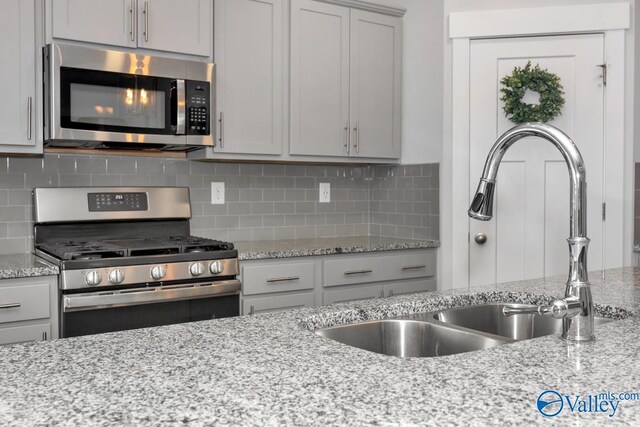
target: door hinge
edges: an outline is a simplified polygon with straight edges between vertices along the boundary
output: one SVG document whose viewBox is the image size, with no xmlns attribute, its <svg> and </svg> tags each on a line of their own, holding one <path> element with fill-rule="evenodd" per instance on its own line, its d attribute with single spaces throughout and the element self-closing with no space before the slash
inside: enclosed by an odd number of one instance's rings
<svg viewBox="0 0 640 427">
<path fill-rule="evenodd" d="M 596 65 L 602 69 L 602 73 L 600 77 L 602 78 L 603 84 L 605 87 L 607 84 L 607 74 L 608 66 L 606 63 L 604 63 L 602 64 Z"/>
<path fill-rule="evenodd" d="M 606 219 L 606 203 L 602 203 L 602 220 L 605 221 Z"/>
</svg>

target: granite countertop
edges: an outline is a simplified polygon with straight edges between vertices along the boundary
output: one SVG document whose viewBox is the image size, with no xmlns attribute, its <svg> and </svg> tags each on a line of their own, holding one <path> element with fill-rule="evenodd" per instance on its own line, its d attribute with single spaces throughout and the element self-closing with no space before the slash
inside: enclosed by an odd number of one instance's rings
<svg viewBox="0 0 640 427">
<path fill-rule="evenodd" d="M 57 275 L 59 271 L 58 267 L 46 264 L 37 259 L 31 254 L 13 254 L 9 255 L 0 255 L 0 279 L 9 279 Z"/>
<path fill-rule="evenodd" d="M 565 277 L 509 283 L 463 291 L 428 293 L 362 301 L 324 307 L 263 314 L 20 345 L 0 348 L 0 426 L 46 425 L 91 426 L 220 425 L 262 426 L 267 425 L 523 425 L 549 422 L 536 409 L 536 397 L 544 390 L 551 389 L 573 396 L 607 392 L 640 392 L 640 316 L 596 326 L 597 341 L 577 344 L 549 336 L 474 352 L 435 358 L 397 358 L 360 350 L 318 336 L 308 329 L 350 321 L 389 317 L 442 308 L 495 300 L 541 302 L 563 294 Z M 590 277 L 598 315 L 621 317 L 640 313 L 640 269 L 609 270 L 604 277 Z M 615 415 L 571 413 L 567 408 L 552 421 L 561 425 L 640 425 L 640 401 L 621 401 Z"/>
<path fill-rule="evenodd" d="M 235 242 L 235 247 L 239 250 L 239 261 L 279 258 L 285 258 L 309 256 L 372 252 L 439 247 L 439 240 L 423 240 L 405 239 L 376 236 L 349 236 L 343 237 L 297 239 Z"/>
</svg>

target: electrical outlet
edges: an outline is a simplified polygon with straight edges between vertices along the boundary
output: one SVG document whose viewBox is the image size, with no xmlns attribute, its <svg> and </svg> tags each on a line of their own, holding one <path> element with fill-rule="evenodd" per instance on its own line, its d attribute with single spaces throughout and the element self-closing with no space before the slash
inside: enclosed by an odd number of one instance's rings
<svg viewBox="0 0 640 427">
<path fill-rule="evenodd" d="M 330 203 L 330 183 L 320 183 L 319 186 L 319 202 L 322 203 Z"/>
<path fill-rule="evenodd" d="M 211 182 L 211 204 L 225 204 L 225 182 Z"/>
</svg>

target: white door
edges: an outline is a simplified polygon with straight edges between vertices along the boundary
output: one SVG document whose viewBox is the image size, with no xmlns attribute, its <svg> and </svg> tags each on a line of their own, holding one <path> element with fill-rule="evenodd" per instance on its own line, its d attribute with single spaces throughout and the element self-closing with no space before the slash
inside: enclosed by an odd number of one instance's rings
<svg viewBox="0 0 640 427">
<path fill-rule="evenodd" d="M 376 13 L 351 9 L 351 76 L 350 85 L 351 123 L 354 134 L 351 140 L 351 155 L 356 157 L 383 158 L 399 158 L 401 139 L 401 95 L 402 19 Z"/>
<path fill-rule="evenodd" d="M 349 48 L 350 8 L 309 0 L 293 0 L 291 4 L 291 74 L 290 79 L 291 143 L 290 154 L 333 156 L 344 156 L 348 154 L 346 145 L 349 117 Z"/>
<path fill-rule="evenodd" d="M 215 58 L 217 74 L 217 94 L 219 121 L 219 140 L 215 152 L 232 153 L 265 154 L 281 154 L 283 138 L 283 53 L 283 0 L 216 0 L 215 5 Z"/>
<path fill-rule="evenodd" d="M 489 149 L 500 135 L 514 125 L 505 117 L 499 91 L 501 78 L 511 73 L 516 66 L 523 67 L 529 61 L 560 76 L 564 91 L 565 104 L 561 115 L 549 123 L 561 129 L 573 139 L 581 152 L 586 166 L 588 211 L 587 234 L 591 239 L 588 255 L 588 269 L 601 269 L 603 261 L 603 222 L 602 218 L 604 146 L 604 87 L 599 64 L 604 63 L 604 36 L 600 34 L 494 39 L 472 41 L 470 49 L 470 168 L 469 199 L 474 195 Z M 517 142 L 508 152 L 501 163 L 497 178 L 496 201 L 493 220 L 486 222 L 470 220 L 469 282 L 471 286 L 568 273 L 569 193 L 569 177 L 566 165 L 558 150 L 548 141 L 537 138 L 528 138 Z M 476 244 L 474 237 L 479 233 L 485 233 L 488 238 L 484 245 Z"/>
</svg>

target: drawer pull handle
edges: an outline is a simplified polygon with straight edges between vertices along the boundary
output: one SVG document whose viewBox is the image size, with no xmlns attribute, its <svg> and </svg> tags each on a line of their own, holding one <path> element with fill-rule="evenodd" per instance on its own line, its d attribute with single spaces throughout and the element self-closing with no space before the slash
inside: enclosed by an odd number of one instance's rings
<svg viewBox="0 0 640 427">
<path fill-rule="evenodd" d="M 288 277 L 274 278 L 267 279 L 267 283 L 275 283 L 284 282 L 295 281 L 300 280 L 300 277 L 298 276 L 292 276 Z"/>
<path fill-rule="evenodd" d="M 7 304 L 4 304 L 0 305 L 0 309 L 6 309 L 17 308 L 21 307 L 21 303 L 11 303 Z"/>
<path fill-rule="evenodd" d="M 362 270 L 345 271 L 344 274 L 345 275 L 352 275 L 367 274 L 372 273 L 372 270 L 370 269 L 364 269 Z"/>
<path fill-rule="evenodd" d="M 415 270 L 422 269 L 426 268 L 426 265 L 409 265 L 407 266 L 403 266 L 402 269 L 403 271 L 410 270 Z"/>
</svg>

